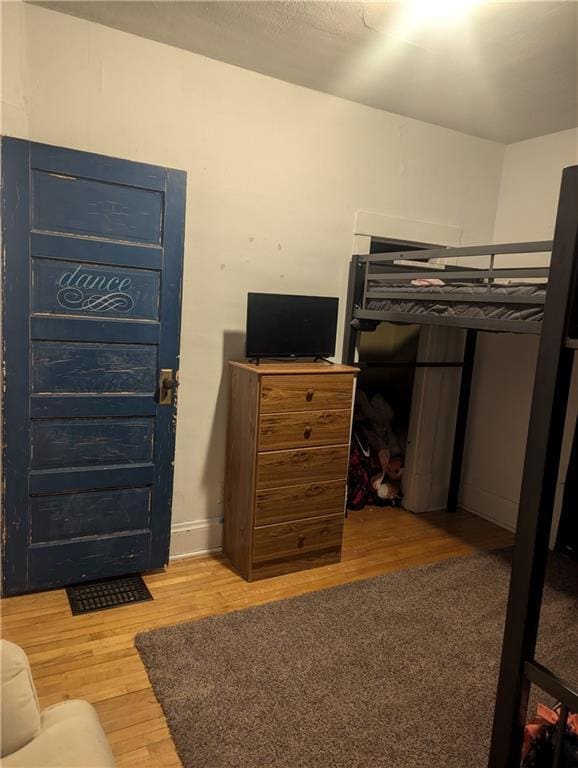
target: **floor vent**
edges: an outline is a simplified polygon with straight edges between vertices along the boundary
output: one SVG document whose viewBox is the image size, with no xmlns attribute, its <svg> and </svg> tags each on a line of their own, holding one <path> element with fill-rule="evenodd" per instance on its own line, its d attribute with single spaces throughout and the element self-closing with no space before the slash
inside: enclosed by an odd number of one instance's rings
<svg viewBox="0 0 578 768">
<path fill-rule="evenodd" d="M 116 607 L 124 605 L 148 601 L 153 599 L 141 576 L 137 575 L 118 577 L 66 587 L 66 590 L 73 616 L 77 615 Z"/>
</svg>

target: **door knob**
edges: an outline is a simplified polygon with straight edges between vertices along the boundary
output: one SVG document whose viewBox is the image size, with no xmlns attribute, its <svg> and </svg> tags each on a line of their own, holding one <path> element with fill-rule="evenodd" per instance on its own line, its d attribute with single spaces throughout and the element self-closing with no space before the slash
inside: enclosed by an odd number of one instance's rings
<svg viewBox="0 0 578 768">
<path fill-rule="evenodd" d="M 160 369 L 159 380 L 158 401 L 159 405 L 172 405 L 178 384 L 178 380 L 174 374 L 172 369 Z"/>
</svg>

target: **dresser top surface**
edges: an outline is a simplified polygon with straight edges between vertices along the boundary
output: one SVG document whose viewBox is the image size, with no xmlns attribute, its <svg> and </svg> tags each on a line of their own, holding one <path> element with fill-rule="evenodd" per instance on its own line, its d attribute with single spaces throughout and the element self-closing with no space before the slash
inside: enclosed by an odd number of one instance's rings
<svg viewBox="0 0 578 768">
<path fill-rule="evenodd" d="M 333 364 L 322 362 L 313 363 L 288 361 L 286 362 L 268 362 L 260 363 L 259 365 L 245 361 L 229 361 L 229 366 L 240 368 L 248 372 L 258 375 L 273 375 L 282 374 L 286 375 L 313 374 L 357 374 L 360 369 L 352 366 L 338 364 Z"/>
</svg>

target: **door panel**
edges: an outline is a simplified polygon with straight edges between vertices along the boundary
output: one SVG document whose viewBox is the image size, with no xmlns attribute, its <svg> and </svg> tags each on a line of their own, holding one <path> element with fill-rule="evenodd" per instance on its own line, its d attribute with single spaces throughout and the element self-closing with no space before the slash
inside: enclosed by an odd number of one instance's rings
<svg viewBox="0 0 578 768">
<path fill-rule="evenodd" d="M 152 461 L 154 430 L 154 419 L 131 418 L 127 419 L 103 418 L 97 420 L 84 418 L 74 419 L 32 419 L 31 445 L 32 449 L 31 469 L 50 469 L 54 468 L 143 463 Z"/>
<path fill-rule="evenodd" d="M 156 416 L 156 402 L 148 395 L 133 395 L 129 397 L 125 394 L 117 396 L 97 397 L 93 395 L 76 395 L 73 399 L 65 395 L 61 397 L 53 396 L 49 398 L 32 395 L 30 402 L 30 412 L 32 418 L 68 417 L 72 418 L 76 416 L 89 417 L 124 415 L 143 416 Z"/>
<path fill-rule="evenodd" d="M 82 468 L 69 468 L 56 470 L 38 471 L 31 471 L 29 475 L 29 486 L 31 495 L 39 494 L 62 493 L 70 491 L 79 491 L 100 488 L 105 489 L 125 487 L 152 486 L 155 481 L 155 467 L 152 462 L 147 464 L 94 467 L 88 469 Z M 6 567 L 10 567 L 10 560 L 6 558 Z"/>
<path fill-rule="evenodd" d="M 134 532 L 42 544 L 32 544 L 29 548 L 28 558 L 29 564 L 29 589 L 36 590 L 59 586 L 63 584 L 63 572 L 68 574 L 66 581 L 73 583 L 126 574 L 150 569 L 151 535 L 150 531 Z"/>
<path fill-rule="evenodd" d="M 121 268 L 86 262 L 73 268 L 69 262 L 52 259 L 34 258 L 32 265 L 32 313 L 37 314 L 71 314 L 92 317 L 129 317 L 133 319 L 158 320 L 159 272 L 150 270 Z M 55 284 L 59 290 L 54 290 Z"/>
<path fill-rule="evenodd" d="M 123 342 L 145 344 L 145 343 L 158 344 L 160 337 L 160 328 L 158 323 L 135 323 L 131 321 L 118 321 L 112 324 L 107 320 L 88 319 L 78 316 L 73 318 L 52 316 L 32 316 L 30 323 L 33 338 L 40 336 L 45 340 L 112 342 L 119 343 Z"/>
<path fill-rule="evenodd" d="M 84 257 L 87 262 L 109 265 L 121 264 L 129 267 L 147 269 L 162 269 L 163 247 L 142 246 L 138 244 L 90 239 L 84 239 L 82 245 Z M 61 235 L 55 232 L 48 234 L 32 232 L 30 237 L 31 243 L 31 254 L 32 258 L 65 260 L 70 261 L 75 259 L 78 253 L 77 238 Z"/>
<path fill-rule="evenodd" d="M 141 393 L 153 394 L 157 383 L 157 346 L 143 344 L 129 345 L 119 343 L 99 344 L 93 343 L 32 341 L 32 391 L 36 394 L 77 393 L 92 393 L 101 395 L 105 393 L 122 393 L 126 395 Z"/>
<path fill-rule="evenodd" d="M 31 512 L 30 519 L 32 544 L 61 540 L 71 536 L 75 538 L 102 535 L 136 529 L 148 529 L 150 525 L 150 487 L 137 487 L 110 491 L 92 491 L 31 497 Z"/>
<path fill-rule="evenodd" d="M 176 404 L 158 405 L 159 369 L 171 369 L 177 376 L 178 360 L 186 176 L 183 172 L 13 139 L 2 139 L 4 274 L 5 395 L 3 424 L 5 485 L 4 502 L 3 593 L 10 594 L 160 567 L 168 563 L 175 429 Z"/>
<path fill-rule="evenodd" d="M 139 242 L 159 244 L 161 240 L 163 205 L 163 196 L 161 192 L 122 186 L 118 184 L 32 170 L 32 226 L 38 230 L 76 233 L 120 240 L 134 240 Z"/>
</svg>

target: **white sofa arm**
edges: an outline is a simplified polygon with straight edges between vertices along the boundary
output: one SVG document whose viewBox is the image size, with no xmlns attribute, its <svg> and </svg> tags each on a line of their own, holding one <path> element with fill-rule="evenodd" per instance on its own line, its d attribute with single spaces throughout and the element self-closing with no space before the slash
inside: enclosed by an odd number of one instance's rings
<svg viewBox="0 0 578 768">
<path fill-rule="evenodd" d="M 45 709 L 42 713 L 40 733 L 34 740 L 2 761 L 2 768 L 115 768 L 114 757 L 95 710 L 88 702 L 80 700 L 68 700 Z"/>
<path fill-rule="evenodd" d="M 36 690 L 34 685 L 28 660 L 23 650 L 13 643 L 6 640 L 0 640 L 1 682 L 0 704 L 1 714 L 1 757 L 5 757 L 20 749 L 32 741 L 40 731 L 41 721 L 39 705 Z"/>
</svg>

